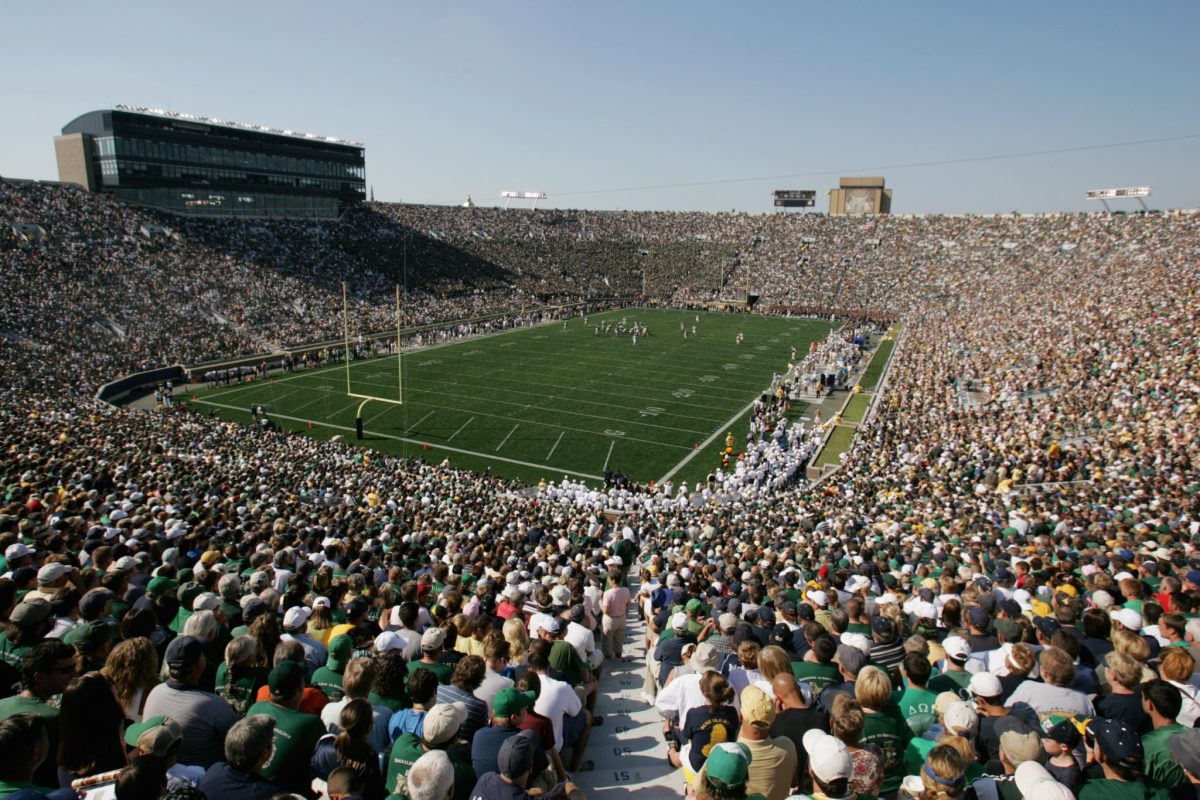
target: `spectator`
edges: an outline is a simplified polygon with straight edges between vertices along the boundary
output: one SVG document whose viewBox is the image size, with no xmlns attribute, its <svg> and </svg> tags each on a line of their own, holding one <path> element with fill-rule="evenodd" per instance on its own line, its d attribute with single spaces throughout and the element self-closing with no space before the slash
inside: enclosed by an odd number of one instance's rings
<svg viewBox="0 0 1200 800">
<path fill-rule="evenodd" d="M 150 692 L 143 709 L 144 717 L 168 717 L 180 724 L 184 732 L 184 741 L 178 757 L 182 763 L 208 768 L 221 759 L 225 736 L 236 720 L 233 710 L 218 695 L 201 690 L 199 683 L 206 667 L 203 644 L 192 637 L 181 636 L 171 641 L 167 649 L 165 660 L 170 678 L 165 682 L 157 685 Z"/>
<path fill-rule="evenodd" d="M 273 758 L 275 751 L 275 720 L 265 715 L 252 715 L 244 718 L 231 727 L 224 743 L 224 760 L 210 766 L 197 786 L 207 800 L 267 800 L 283 790 L 263 777 L 262 770 Z"/>
</svg>

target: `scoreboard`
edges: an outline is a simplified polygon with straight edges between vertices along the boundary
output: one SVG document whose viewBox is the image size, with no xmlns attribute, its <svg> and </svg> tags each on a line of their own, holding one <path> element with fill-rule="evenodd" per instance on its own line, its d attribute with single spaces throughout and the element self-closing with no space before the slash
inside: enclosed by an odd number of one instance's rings
<svg viewBox="0 0 1200 800">
<path fill-rule="evenodd" d="M 777 207 L 789 208 L 798 207 L 802 208 L 815 206 L 816 190 L 776 190 L 774 193 L 774 206 Z"/>
</svg>

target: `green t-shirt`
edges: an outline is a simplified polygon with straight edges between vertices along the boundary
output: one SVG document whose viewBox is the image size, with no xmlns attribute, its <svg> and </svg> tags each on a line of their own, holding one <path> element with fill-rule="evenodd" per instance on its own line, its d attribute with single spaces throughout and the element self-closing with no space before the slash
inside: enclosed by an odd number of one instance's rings
<svg viewBox="0 0 1200 800">
<path fill-rule="evenodd" d="M 345 694 L 343 686 L 343 674 L 332 670 L 325 665 L 315 670 L 309 684 L 318 689 L 327 697 L 330 702 L 337 702 L 344 698 Z"/>
<path fill-rule="evenodd" d="M 883 751 L 884 778 L 879 795 L 889 795 L 897 790 L 906 773 L 903 757 L 907 743 L 913 736 L 905 720 L 894 707 L 887 710 L 865 714 L 865 723 L 859 746 L 874 745 Z"/>
<path fill-rule="evenodd" d="M 414 762 L 426 752 L 418 736 L 411 733 L 406 733 L 399 736 L 389 752 L 387 774 L 384 786 L 395 793 L 390 797 L 409 800 L 409 796 L 398 788 L 396 784 L 399 777 L 406 774 L 411 768 Z M 469 762 L 465 763 L 451 757 L 454 773 L 454 800 L 467 800 L 477 780 L 474 770 Z"/>
<path fill-rule="evenodd" d="M 1166 790 L 1141 783 L 1125 782 L 1107 779 L 1087 780 L 1078 791 L 1077 796 L 1078 800 L 1168 800 L 1170 795 Z"/>
<path fill-rule="evenodd" d="M 0 660 L 8 664 L 19 671 L 21 666 L 21 661 L 24 655 L 28 653 L 32 648 L 29 646 L 16 646 L 12 644 L 5 633 L 0 632 Z"/>
<path fill-rule="evenodd" d="M 450 664 L 440 663 L 427 663 L 423 661 L 416 661 L 409 664 L 409 670 L 420 669 L 426 669 L 432 672 L 437 676 L 439 684 L 444 685 L 449 685 L 453 674 L 454 667 Z"/>
<path fill-rule="evenodd" d="M 937 745 L 935 741 L 918 737 L 910 740 L 904 750 L 903 759 L 906 774 L 915 775 L 920 775 L 928 753 Z"/>
<path fill-rule="evenodd" d="M 937 694 L 928 690 L 909 687 L 900 692 L 893 692 L 893 701 L 903 714 L 911 731 L 918 736 L 924 734 L 936 721 L 934 710 Z"/>
<path fill-rule="evenodd" d="M 268 671 L 264 668 L 257 668 L 230 683 L 228 679 L 228 668 L 226 663 L 222 662 L 217 668 L 215 676 L 215 693 L 227 701 L 239 716 L 245 714 L 247 709 L 257 701 L 255 699 L 259 688 L 267 682 Z"/>
<path fill-rule="evenodd" d="M 936 695 L 948 691 L 961 695 L 962 690 L 967 689 L 972 674 L 964 670 L 948 671 L 930 679 L 927 685 L 927 689 Z"/>
<path fill-rule="evenodd" d="M 793 676 L 799 681 L 809 683 L 815 695 L 828 686 L 842 681 L 841 672 L 836 664 L 824 664 L 800 661 L 793 661 L 791 665 Z"/>
<path fill-rule="evenodd" d="M 264 777 L 288 791 L 304 793 L 309 787 L 310 761 L 318 740 L 326 731 L 318 715 L 308 714 L 266 701 L 253 704 L 246 715 L 264 714 L 274 719 L 276 723 L 274 738 L 276 751 L 261 773 Z"/>
<path fill-rule="evenodd" d="M 380 695 L 374 691 L 371 691 L 368 698 L 370 703 L 377 706 L 384 706 L 394 713 L 398 711 L 412 706 L 411 702 L 406 696 L 402 697 L 387 697 Z"/>
<path fill-rule="evenodd" d="M 10 781 L 0 780 L 0 797 L 6 797 L 24 791 L 32 791 L 43 795 L 47 795 L 56 790 L 49 788 L 41 787 L 29 782 L 19 781 Z"/>
<path fill-rule="evenodd" d="M 1190 729 L 1176 723 L 1172 723 L 1161 728 L 1153 730 L 1142 737 L 1144 752 L 1144 775 L 1159 786 L 1170 789 L 1183 784 L 1186 778 L 1180 765 L 1175 759 L 1168 746 L 1169 739 Z"/>
<path fill-rule="evenodd" d="M 60 712 L 58 708 L 48 705 L 44 702 L 35 698 L 26 698 L 18 694 L 0 701 L 0 721 L 21 713 L 31 713 L 39 715 L 48 720 L 54 720 L 58 718 Z"/>
<path fill-rule="evenodd" d="M 582 682 L 584 670 L 586 666 L 572 644 L 563 640 L 553 642 L 548 659 L 551 667 L 562 673 L 564 681 L 572 686 L 577 686 Z"/>
</svg>

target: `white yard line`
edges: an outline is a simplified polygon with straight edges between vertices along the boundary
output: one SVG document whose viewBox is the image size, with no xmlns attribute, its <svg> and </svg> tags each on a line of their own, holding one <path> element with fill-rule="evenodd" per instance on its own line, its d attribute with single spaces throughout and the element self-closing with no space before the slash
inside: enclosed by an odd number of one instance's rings
<svg viewBox="0 0 1200 800">
<path fill-rule="evenodd" d="M 501 442 L 496 448 L 495 451 L 498 452 L 504 445 L 515 431 L 519 428 L 519 424 L 514 426 L 514 427 L 509 433 Z"/>
<path fill-rule="evenodd" d="M 555 473 L 562 473 L 592 480 L 603 480 L 603 476 L 586 473 L 504 457 L 493 454 L 487 454 L 440 444 L 431 444 L 425 441 L 373 431 L 363 430 L 368 435 L 418 445 L 428 445 L 436 449 L 496 461 L 500 461 Z M 314 425 L 340 431 L 355 432 L 353 427 L 334 424 L 326 422 L 313 422 Z M 194 402 L 235 411 L 245 411 L 242 407 L 202 400 L 198 400 Z M 270 417 L 306 424 L 309 420 L 286 415 L 271 413 Z"/>
<path fill-rule="evenodd" d="M 565 431 L 562 431 L 546 457 L 547 462 L 550 459 L 565 434 Z"/>
<path fill-rule="evenodd" d="M 615 438 L 610 444 L 610 448 L 606 457 L 602 470 L 607 469 L 610 458 L 612 453 L 615 446 Z"/>
<path fill-rule="evenodd" d="M 465 422 L 463 424 L 455 433 L 448 437 L 447 441 L 451 441 L 469 425 L 476 417 L 472 416 Z"/>
<path fill-rule="evenodd" d="M 436 409 L 430 411 L 424 416 L 416 423 L 407 429 L 406 429 L 405 433 L 409 433 L 413 430 L 417 428 L 422 423 L 436 412 Z"/>
</svg>

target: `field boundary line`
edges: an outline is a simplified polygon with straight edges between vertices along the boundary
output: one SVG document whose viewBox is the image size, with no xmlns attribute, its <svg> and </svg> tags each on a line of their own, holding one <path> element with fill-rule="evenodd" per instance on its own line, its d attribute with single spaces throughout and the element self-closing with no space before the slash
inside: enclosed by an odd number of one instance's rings
<svg viewBox="0 0 1200 800">
<path fill-rule="evenodd" d="M 495 460 L 546 471 L 563 473 L 593 480 L 603 480 L 603 475 L 597 475 L 499 456 L 494 454 L 486 454 L 473 451 L 380 432 L 363 430 L 365 434 L 421 446 L 427 445 L 432 448 L 488 460 Z M 312 425 L 343 431 L 354 432 L 354 427 L 314 421 Z M 236 411 L 245 411 L 240 407 L 198 399 L 193 402 Z M 268 416 L 300 423 L 306 423 L 310 420 L 279 414 L 268 414 Z M 406 458 L 395 454 L 384 453 L 389 456 L 399 458 Z"/>
<path fill-rule="evenodd" d="M 722 431 L 736 424 L 739 419 L 751 410 L 758 398 L 755 398 L 701 443 L 699 447 L 695 448 L 658 481 L 660 485 L 669 480 L 721 435 Z"/>
<path fill-rule="evenodd" d="M 509 439 L 512 435 L 519 427 L 519 423 L 513 426 L 514 427 L 495 449 L 495 452 L 499 452 L 499 451 Z"/>
</svg>

